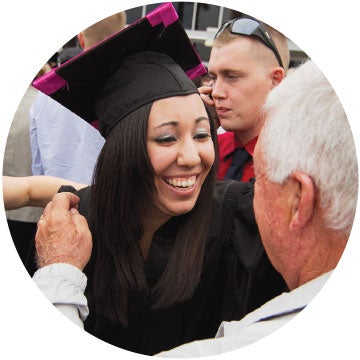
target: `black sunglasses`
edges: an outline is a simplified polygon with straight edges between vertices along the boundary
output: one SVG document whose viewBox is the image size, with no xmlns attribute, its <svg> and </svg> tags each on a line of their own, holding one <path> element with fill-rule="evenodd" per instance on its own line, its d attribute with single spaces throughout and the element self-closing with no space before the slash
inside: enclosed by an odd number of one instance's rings
<svg viewBox="0 0 360 360">
<path fill-rule="evenodd" d="M 262 41 L 262 43 L 272 50 L 277 59 L 280 66 L 284 68 L 280 55 L 273 40 L 263 24 L 255 19 L 247 18 L 237 18 L 229 21 L 223 24 L 215 35 L 215 39 L 228 27 L 230 26 L 230 32 L 234 34 L 250 36 L 255 36 Z"/>
</svg>

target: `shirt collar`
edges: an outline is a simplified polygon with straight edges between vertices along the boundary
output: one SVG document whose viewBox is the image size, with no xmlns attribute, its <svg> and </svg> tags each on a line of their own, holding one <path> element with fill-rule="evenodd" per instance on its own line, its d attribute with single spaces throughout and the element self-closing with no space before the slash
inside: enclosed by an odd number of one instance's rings
<svg viewBox="0 0 360 360">
<path fill-rule="evenodd" d="M 252 139 L 244 145 L 244 147 L 248 153 L 252 156 L 253 156 L 254 151 L 256 143 L 257 143 L 258 137 L 257 135 L 256 137 Z"/>
<path fill-rule="evenodd" d="M 235 134 L 235 132 L 232 132 L 233 141 L 233 145 L 232 147 L 228 147 L 223 154 L 225 158 L 226 157 L 234 152 L 234 150 L 238 148 L 245 148 L 246 151 L 252 156 L 253 156 L 254 151 L 258 138 L 258 136 L 255 137 L 249 141 L 245 144 L 244 144 L 239 140 L 237 138 Z"/>
</svg>

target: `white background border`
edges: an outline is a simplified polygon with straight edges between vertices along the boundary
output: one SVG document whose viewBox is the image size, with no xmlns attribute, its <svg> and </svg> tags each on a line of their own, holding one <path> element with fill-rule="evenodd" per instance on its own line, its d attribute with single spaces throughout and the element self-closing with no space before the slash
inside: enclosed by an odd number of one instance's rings
<svg viewBox="0 0 360 360">
<path fill-rule="evenodd" d="M 28 84 L 41 66 L 64 43 L 84 28 L 99 20 L 116 12 L 151 2 L 147 1 L 129 1 L 109 0 L 94 2 L 84 0 L 52 2 L 42 0 L 2 1 L 0 6 L 1 46 L 1 129 L 0 150 L 2 155 L 11 121 Z M 359 140 L 359 38 L 357 2 L 352 0 L 335 1 L 309 0 L 292 1 L 280 0 L 258 0 L 228 1 L 206 1 L 248 13 L 261 19 L 281 31 L 313 58 L 335 88 L 346 111 L 358 146 Z M 137 358 L 141 356 L 115 348 L 81 331 L 56 311 L 33 284 L 22 265 L 13 245 L 6 225 L 4 211 L 1 216 L 0 262 L 1 290 L 0 322 L 1 336 L 0 357 L 15 359 L 74 359 L 78 357 L 90 359 L 118 359 L 124 356 Z M 358 326 L 360 322 L 359 269 L 360 256 L 358 235 L 359 229 L 359 216 L 357 216 L 349 243 L 336 271 L 314 301 L 292 322 L 265 339 L 237 351 L 217 356 L 223 358 L 240 357 L 244 359 L 331 359 L 336 358 L 359 359 L 359 331 Z"/>
</svg>

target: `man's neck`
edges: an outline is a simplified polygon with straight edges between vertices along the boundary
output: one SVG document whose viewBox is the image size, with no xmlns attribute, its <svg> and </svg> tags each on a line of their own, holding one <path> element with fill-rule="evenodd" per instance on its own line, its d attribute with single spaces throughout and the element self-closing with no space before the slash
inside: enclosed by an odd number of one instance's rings
<svg viewBox="0 0 360 360">
<path fill-rule="evenodd" d="M 332 231 L 326 235 L 326 239 L 319 240 L 320 246 L 313 251 L 307 262 L 301 270 L 297 278 L 297 281 L 292 284 L 288 284 L 289 288 L 292 289 L 300 286 L 324 274 L 334 269 L 337 265 L 342 255 L 344 250 L 347 243 L 347 238 L 342 235 L 336 234 Z"/>
</svg>

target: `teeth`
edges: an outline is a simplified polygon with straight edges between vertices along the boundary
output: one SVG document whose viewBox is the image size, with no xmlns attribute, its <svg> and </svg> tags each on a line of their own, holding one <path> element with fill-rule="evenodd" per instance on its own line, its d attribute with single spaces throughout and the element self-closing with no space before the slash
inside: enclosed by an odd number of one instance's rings
<svg viewBox="0 0 360 360">
<path fill-rule="evenodd" d="M 165 179 L 166 182 L 171 185 L 175 187 L 184 188 L 190 187 L 194 185 L 196 180 L 196 178 L 194 175 L 193 177 L 185 179 L 176 178 L 170 179 Z"/>
</svg>

